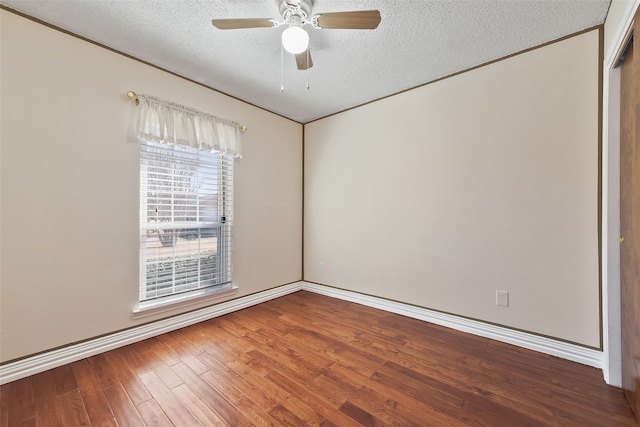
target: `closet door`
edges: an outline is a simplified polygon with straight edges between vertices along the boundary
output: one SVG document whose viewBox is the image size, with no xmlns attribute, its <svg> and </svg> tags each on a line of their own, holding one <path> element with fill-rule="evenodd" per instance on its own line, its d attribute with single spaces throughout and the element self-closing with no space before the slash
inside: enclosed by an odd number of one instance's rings
<svg viewBox="0 0 640 427">
<path fill-rule="evenodd" d="M 640 418 L 640 283 L 640 145 L 638 135 L 640 124 L 640 10 L 635 17 L 633 27 L 635 42 L 631 45 L 621 66 L 621 125 L 620 170 L 621 248 L 621 306 L 622 328 L 622 374 L 623 386 L 636 417 Z"/>
</svg>

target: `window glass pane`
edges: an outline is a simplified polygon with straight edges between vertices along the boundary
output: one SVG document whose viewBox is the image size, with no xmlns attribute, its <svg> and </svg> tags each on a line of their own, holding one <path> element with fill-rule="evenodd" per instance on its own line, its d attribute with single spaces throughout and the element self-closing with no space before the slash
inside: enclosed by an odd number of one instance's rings
<svg viewBox="0 0 640 427">
<path fill-rule="evenodd" d="M 231 256 L 232 169 L 233 161 L 229 156 L 146 142 L 141 144 L 141 274 L 140 297 L 141 301 L 203 288 L 228 284 L 231 280 Z"/>
</svg>

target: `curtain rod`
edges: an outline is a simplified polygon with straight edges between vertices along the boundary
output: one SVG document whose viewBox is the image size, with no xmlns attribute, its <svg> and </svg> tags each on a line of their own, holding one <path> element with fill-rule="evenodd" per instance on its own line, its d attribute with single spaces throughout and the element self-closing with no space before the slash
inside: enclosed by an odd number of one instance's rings
<svg viewBox="0 0 640 427">
<path fill-rule="evenodd" d="M 139 105 L 140 101 L 140 95 L 133 91 L 129 91 L 128 90 L 127 95 L 130 99 L 134 100 L 136 105 Z M 247 131 L 247 127 L 242 125 L 238 128 L 243 132 L 245 132 Z"/>
</svg>

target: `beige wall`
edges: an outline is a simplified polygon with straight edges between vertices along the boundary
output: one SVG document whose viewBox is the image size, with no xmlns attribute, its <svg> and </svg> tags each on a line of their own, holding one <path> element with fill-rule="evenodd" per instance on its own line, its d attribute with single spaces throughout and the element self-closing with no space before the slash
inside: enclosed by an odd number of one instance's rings
<svg viewBox="0 0 640 427">
<path fill-rule="evenodd" d="M 139 274 L 138 201 L 138 146 L 131 133 L 135 106 L 125 95 L 128 90 L 151 94 L 240 122 L 250 128 L 243 138 L 244 158 L 235 162 L 234 282 L 240 286 L 238 297 L 299 280 L 301 276 L 302 166 L 301 125 L 15 15 L 0 10 L 1 36 L 1 294 L 1 362 L 141 324 L 130 317 L 137 300 Z"/>
<path fill-rule="evenodd" d="M 305 279 L 465 316 L 592 346 L 599 346 L 597 243 L 597 32 L 591 32 L 328 118 L 305 125 Z M 244 158 L 236 163 L 234 254 L 235 281 L 242 296 L 301 279 L 302 126 L 249 105 L 1 10 L 0 204 L 0 361 L 6 361 L 154 320 L 132 321 L 131 312 L 137 301 L 138 271 L 138 147 L 132 135 L 133 103 L 125 97 L 127 89 L 152 94 L 240 122 L 250 127 L 244 138 Z M 510 291 L 511 307 L 495 307 L 495 289 Z"/>
<path fill-rule="evenodd" d="M 305 130 L 305 186 L 304 275 L 307 280 L 465 316 L 595 347 L 600 347 L 597 219 L 598 175 L 598 31 L 593 31 L 306 125 Z M 495 306 L 495 290 L 510 292 L 510 308 Z"/>
</svg>

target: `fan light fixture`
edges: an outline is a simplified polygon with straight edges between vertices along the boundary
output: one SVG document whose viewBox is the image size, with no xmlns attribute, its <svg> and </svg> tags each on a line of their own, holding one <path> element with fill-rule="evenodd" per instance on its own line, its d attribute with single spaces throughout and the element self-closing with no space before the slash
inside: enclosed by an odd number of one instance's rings
<svg viewBox="0 0 640 427">
<path fill-rule="evenodd" d="M 285 50 L 292 54 L 296 55 L 301 53 L 307 50 L 309 43 L 309 35 L 305 30 L 298 26 L 292 25 L 283 31 L 282 36 L 282 43 Z"/>
<path fill-rule="evenodd" d="M 296 65 L 298 70 L 307 70 L 313 66 L 312 57 L 309 46 L 309 35 L 303 26 L 308 25 L 317 30 L 334 30 L 338 29 L 359 30 L 374 30 L 381 21 L 380 10 L 361 10 L 337 12 L 332 12 L 317 14 L 312 13 L 312 0 L 276 0 L 280 3 L 279 10 L 282 19 L 260 18 L 238 18 L 212 19 L 213 26 L 221 30 L 226 30 L 256 28 L 272 28 L 285 29 L 281 32 L 282 42 L 280 50 L 283 58 L 285 49 L 295 56 Z M 315 35 L 315 31 L 311 32 Z"/>
</svg>

